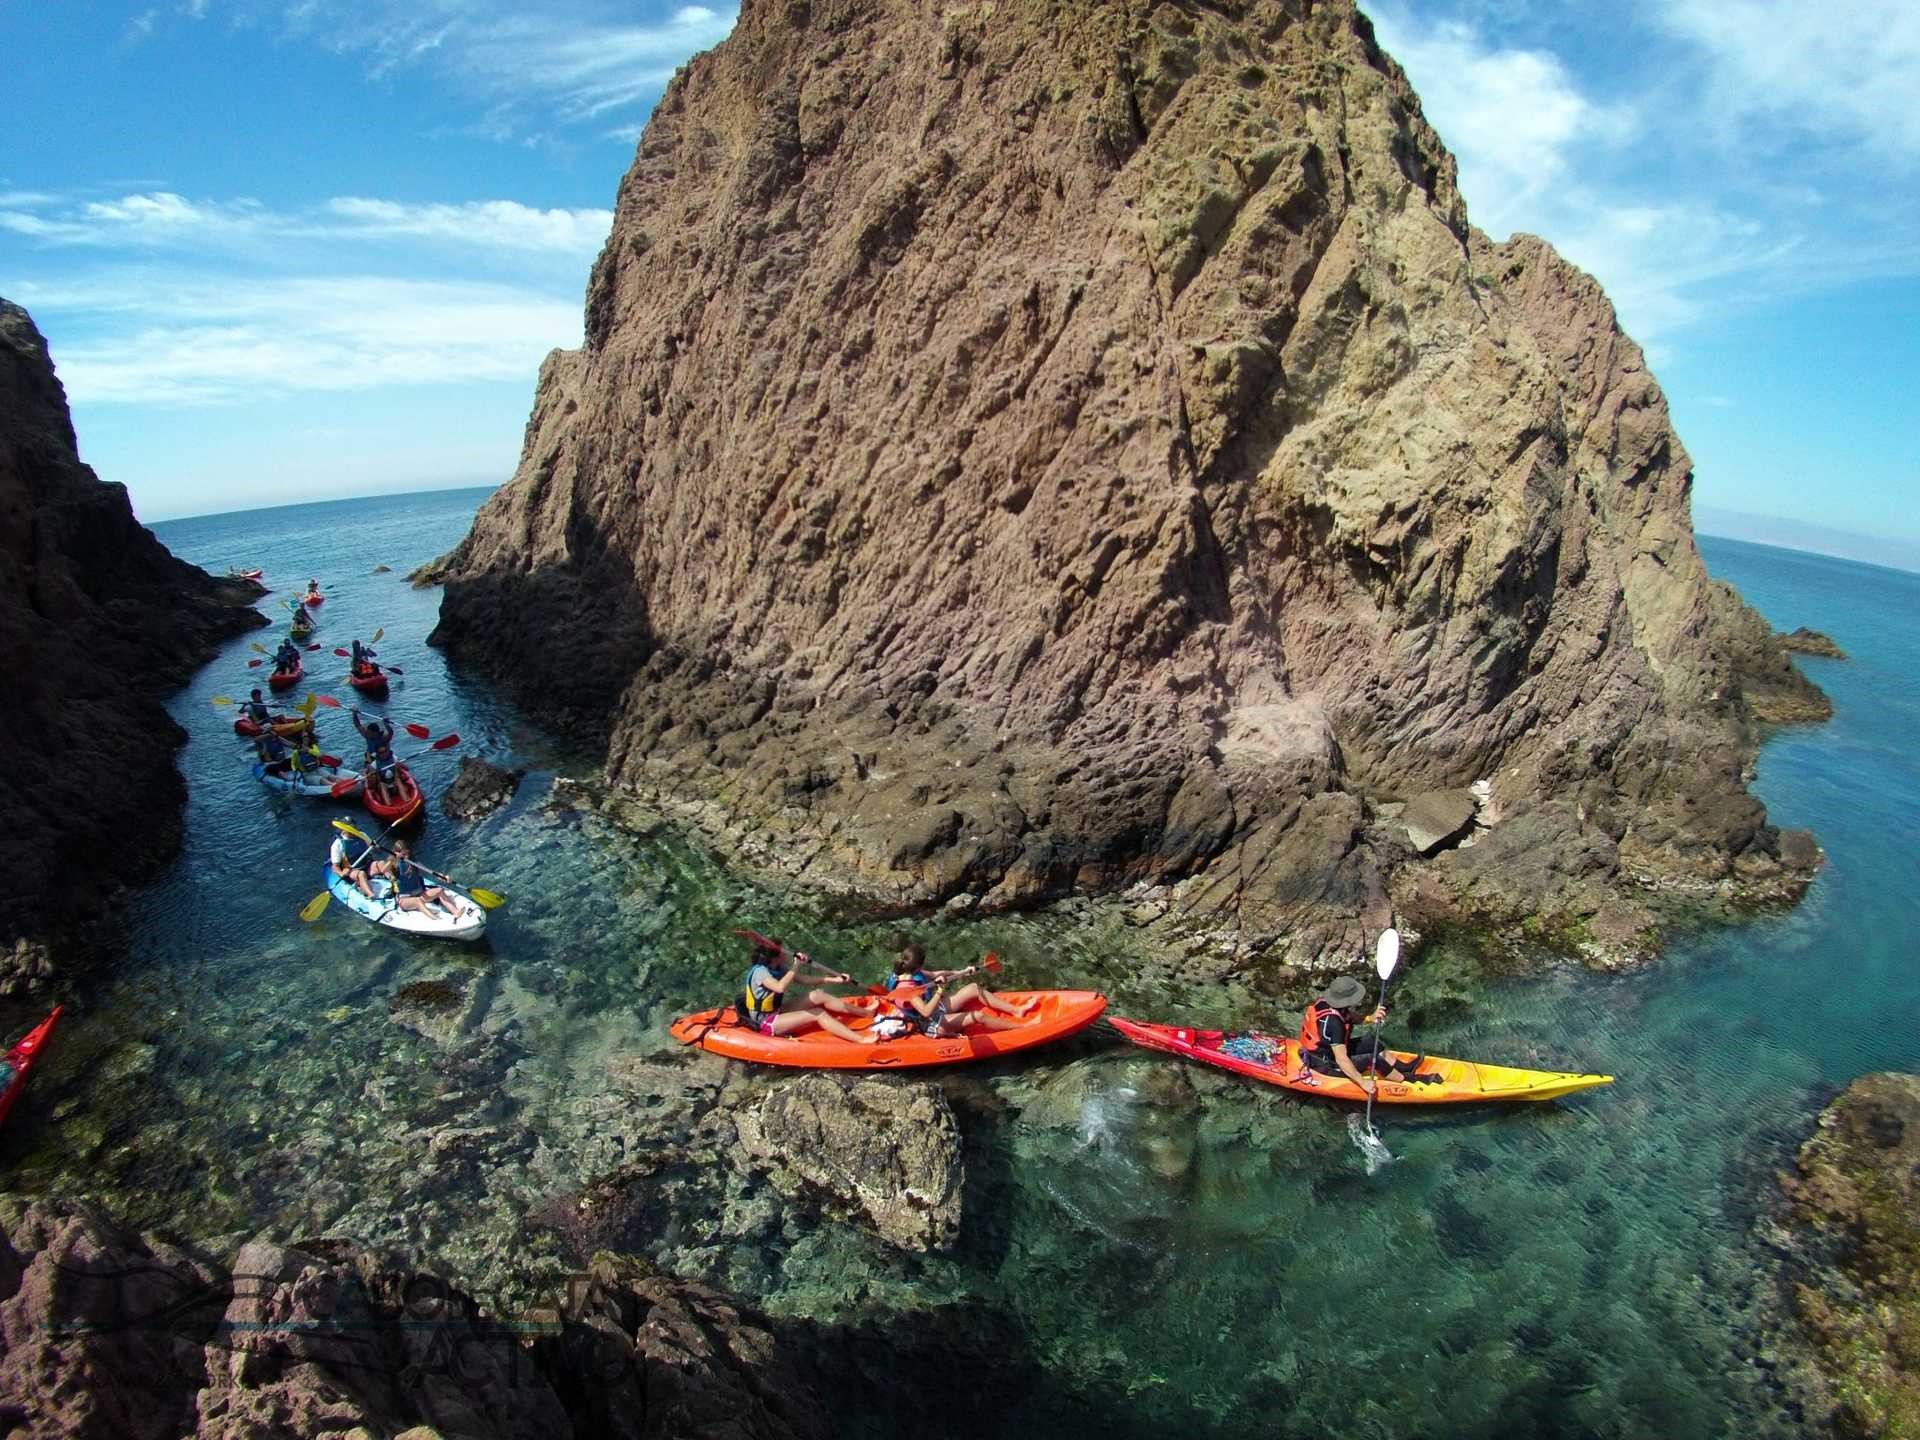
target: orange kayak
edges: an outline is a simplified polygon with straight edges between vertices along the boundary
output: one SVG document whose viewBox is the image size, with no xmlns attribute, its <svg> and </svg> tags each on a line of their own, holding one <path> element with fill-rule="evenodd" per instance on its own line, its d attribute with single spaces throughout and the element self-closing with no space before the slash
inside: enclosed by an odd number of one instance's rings
<svg viewBox="0 0 1920 1440">
<path fill-rule="evenodd" d="M 1300 1060 L 1297 1039 L 1251 1033 L 1229 1037 L 1223 1032 L 1113 1018 L 1110 1022 L 1135 1044 L 1191 1059 L 1299 1093 L 1366 1103 L 1366 1092 L 1343 1076 L 1330 1076 L 1309 1070 Z M 1530 1070 L 1430 1056 L 1423 1062 L 1420 1073 L 1439 1075 L 1439 1083 L 1415 1084 L 1382 1080 L 1377 1086 L 1376 1101 L 1383 1104 L 1433 1105 L 1547 1100 L 1612 1083 L 1613 1076 Z M 1412 1052 L 1387 1052 L 1403 1062 L 1414 1059 Z M 1231 1042 L 1239 1054 L 1224 1048 Z M 1265 1051 L 1271 1059 L 1258 1058 Z"/>
<path fill-rule="evenodd" d="M 1001 998 L 1016 1006 L 1033 997 L 1042 1003 L 1018 1028 L 977 1032 L 957 1037 L 938 1038 L 917 1034 L 868 1046 L 845 1041 L 816 1028 L 794 1036 L 768 1037 L 738 1024 L 733 1006 L 704 1011 L 680 1018 L 670 1028 L 675 1039 L 727 1057 L 756 1063 L 803 1068 L 876 1070 L 963 1063 L 1016 1053 L 1068 1037 L 1092 1025 L 1106 1008 L 1106 997 L 1093 991 L 1045 990 L 1028 992 L 998 991 Z M 869 1028 L 877 1018 L 897 1013 L 891 1003 L 875 997 L 846 997 L 863 1012 L 842 1022 L 858 1032 Z"/>
</svg>

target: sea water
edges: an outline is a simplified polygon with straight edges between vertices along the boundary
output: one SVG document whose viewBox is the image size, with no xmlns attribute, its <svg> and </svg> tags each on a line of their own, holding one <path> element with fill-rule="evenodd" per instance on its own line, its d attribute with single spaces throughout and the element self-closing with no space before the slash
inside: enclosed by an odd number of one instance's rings
<svg viewBox="0 0 1920 1440">
<path fill-rule="evenodd" d="M 1920 990 L 1907 916 L 1915 886 L 1920 576 L 1709 538 L 1706 559 L 1778 625 L 1829 631 L 1853 658 L 1802 662 L 1837 704 L 1832 724 L 1780 732 L 1763 749 L 1756 784 L 1777 823 L 1812 827 L 1830 863 L 1794 912 L 1682 937 L 1651 970 L 1608 977 L 1565 966 L 1499 976 L 1442 947 L 1418 956 L 1396 976 L 1395 1039 L 1438 1053 L 1619 1075 L 1618 1084 L 1556 1104 L 1440 1114 L 1374 1110 L 1392 1164 L 1370 1167 L 1348 1133 L 1350 1113 L 1135 1050 L 1097 1030 L 1040 1057 L 902 1082 L 945 1086 L 962 1120 L 968 1170 L 962 1242 L 947 1256 L 900 1256 L 854 1225 L 822 1220 L 747 1241 L 714 1234 L 714 1216 L 668 1216 L 635 1243 L 669 1269 L 729 1285 L 785 1321 L 824 1379 L 881 1352 L 916 1356 L 941 1401 L 893 1377 L 827 1391 L 845 1433 L 1010 1434 L 1095 1424 L 1113 1434 L 1734 1436 L 1803 1433 L 1795 1386 L 1785 1379 L 1780 1271 L 1757 1231 L 1781 1169 L 1836 1089 L 1866 1070 L 1920 1066 L 1912 1019 Z M 1088 904 L 983 923 L 874 921 L 732 875 L 670 827 L 639 836 L 550 799 L 555 775 L 590 777 L 592 761 L 425 646 L 438 595 L 406 586 L 405 573 L 458 541 L 484 492 L 452 492 L 210 517 L 155 526 L 176 552 L 211 569 L 263 565 L 275 603 L 315 576 L 332 585 L 309 669 L 316 692 L 353 700 L 331 647 L 384 626 L 381 657 L 402 667 L 386 711 L 462 742 L 416 767 L 434 797 L 467 752 L 530 772 L 506 810 L 470 828 L 433 814 L 419 844 L 425 862 L 512 896 L 473 948 L 396 940 L 333 907 L 309 926 L 296 913 L 319 889 L 331 817 L 363 811 L 272 796 L 252 781 L 219 696 L 244 696 L 253 636 L 234 641 L 171 704 L 188 732 L 189 841 L 178 864 L 135 896 L 133 953 L 109 973 L 74 978 L 68 1023 L 0 1142 L 0 1185 L 97 1199 L 131 1222 L 227 1244 L 241 1234 L 342 1235 L 406 1248 L 510 1309 L 529 1275 L 564 1264 L 557 1241 L 528 1218 L 622 1158 L 604 1106 L 613 1069 L 671 1055 L 670 1018 L 726 997 L 741 967 L 736 925 L 771 931 L 870 979 L 903 927 L 950 964 L 995 948 L 1008 983 L 1102 988 L 1119 1014 L 1281 1028 L 1295 1018 L 1246 985 L 1195 991 L 1111 908 Z M 461 995 L 451 1042 L 395 1024 L 393 997 L 418 981 L 449 981 Z M 352 754 L 352 730 L 330 710 L 320 720 L 328 750 Z M 10 1033 L 39 1017 L 18 1004 L 0 1014 Z"/>
</svg>

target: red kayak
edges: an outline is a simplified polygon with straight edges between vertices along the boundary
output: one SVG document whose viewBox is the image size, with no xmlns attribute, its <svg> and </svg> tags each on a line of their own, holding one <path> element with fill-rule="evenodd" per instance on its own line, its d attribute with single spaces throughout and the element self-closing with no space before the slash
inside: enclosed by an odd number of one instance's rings
<svg viewBox="0 0 1920 1440">
<path fill-rule="evenodd" d="M 315 593 L 310 593 L 303 597 L 303 603 L 310 607 L 319 605 L 323 603 L 326 597 L 324 595 Z"/>
<path fill-rule="evenodd" d="M 423 798 L 416 781 L 403 763 L 396 767 L 393 788 L 397 789 L 403 797 L 400 803 L 391 805 L 375 798 L 372 785 L 362 785 L 361 796 L 363 804 L 370 813 L 391 825 L 414 817 L 423 812 Z"/>
<path fill-rule="evenodd" d="M 377 665 L 364 672 L 352 673 L 348 676 L 348 683 L 365 696 L 375 699 L 385 699 L 389 692 L 388 676 Z"/>
<path fill-rule="evenodd" d="M 63 1012 L 63 1007 L 57 1007 L 46 1019 L 10 1050 L 0 1062 L 0 1125 L 4 1123 L 25 1087 L 31 1071 L 51 1036 Z"/>
<path fill-rule="evenodd" d="M 304 661 L 297 661 L 294 669 L 289 672 L 273 671 L 268 678 L 270 688 L 276 691 L 290 688 L 295 685 L 304 677 Z"/>
<path fill-rule="evenodd" d="M 257 582 L 262 581 L 264 572 L 260 569 L 253 569 L 249 570 L 230 570 L 230 574 L 239 579 Z"/>
</svg>

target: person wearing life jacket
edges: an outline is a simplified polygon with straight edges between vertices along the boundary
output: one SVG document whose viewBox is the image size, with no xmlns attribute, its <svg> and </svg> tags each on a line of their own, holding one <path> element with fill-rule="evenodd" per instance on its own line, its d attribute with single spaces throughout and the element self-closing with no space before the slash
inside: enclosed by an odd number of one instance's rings
<svg viewBox="0 0 1920 1440">
<path fill-rule="evenodd" d="M 375 862 L 370 868 L 372 873 L 386 877 L 393 885 L 395 903 L 401 910 L 424 911 L 435 905 L 452 918 L 459 915 L 458 901 L 443 888 L 427 883 L 426 872 L 411 859 L 409 842 L 396 839 L 388 859 Z"/>
<path fill-rule="evenodd" d="M 944 1034 L 959 1029 L 967 1016 L 986 1012 L 1015 1021 L 1026 1019 L 1040 1004 L 1037 996 L 1018 1006 L 971 982 L 949 992 L 945 987 L 974 972 L 974 967 L 961 970 L 929 970 L 926 965 L 926 951 L 920 942 L 910 942 L 899 952 L 887 981 L 888 999 L 911 1021 L 926 1033 L 941 1033 L 931 1020 L 929 1010 L 915 1003 L 914 996 L 930 997 L 936 989 L 941 990 L 943 1018 L 955 1022 Z M 1000 1029 L 1011 1028 L 1009 1024 L 991 1024 L 982 1028 Z"/>
<path fill-rule="evenodd" d="M 351 643 L 352 650 L 351 673 L 357 676 L 367 675 L 376 667 L 372 664 L 377 654 L 371 646 L 364 645 L 356 638 Z"/>
<path fill-rule="evenodd" d="M 313 603 L 317 600 L 324 600 L 316 579 L 310 579 L 307 593 L 302 602 L 303 606 Z"/>
<path fill-rule="evenodd" d="M 249 700 L 241 706 L 243 716 L 263 731 L 270 729 L 271 719 L 270 709 L 258 687 L 251 691 Z"/>
<path fill-rule="evenodd" d="M 854 1030 L 835 1016 L 856 1016 L 862 1012 L 843 999 L 814 988 L 798 1004 L 788 1004 L 788 992 L 796 981 L 830 984 L 849 983 L 850 975 L 818 969 L 810 975 L 802 972 L 811 962 L 805 952 L 789 951 L 783 942 L 749 935 L 753 957 L 734 1005 L 738 1023 L 769 1037 L 785 1037 L 818 1027 L 846 1042 L 865 1045 L 878 1043 L 874 1034 Z"/>
<path fill-rule="evenodd" d="M 289 747 L 276 732 L 269 728 L 255 739 L 257 755 L 268 775 L 285 776 L 291 764 Z"/>
<path fill-rule="evenodd" d="M 299 666 L 302 652 L 288 639 L 283 639 L 274 656 L 274 672 L 281 674 L 290 674 Z"/>
<path fill-rule="evenodd" d="M 1357 1014 L 1367 995 L 1363 983 L 1349 975 L 1335 979 L 1309 1003 L 1303 1015 L 1299 1039 L 1301 1057 L 1309 1068 L 1321 1074 L 1343 1076 L 1369 1094 L 1374 1093 L 1376 1076 L 1399 1082 L 1436 1083 L 1439 1076 L 1418 1074 L 1423 1055 L 1402 1068 L 1380 1045 L 1377 1034 L 1355 1038 L 1353 1032 L 1357 1023 L 1377 1026 L 1384 1021 L 1387 1011 L 1381 1005 L 1362 1018 Z"/>
<path fill-rule="evenodd" d="M 392 743 L 395 733 L 392 723 L 376 717 L 364 721 L 356 706 L 350 711 L 353 723 L 365 742 L 366 749 L 363 770 L 366 785 L 372 790 L 375 800 L 386 805 L 398 804 L 400 799 L 395 772 L 397 763 L 392 753 Z"/>
<path fill-rule="evenodd" d="M 369 900 L 374 898 L 367 870 L 363 864 L 371 853 L 371 847 L 360 841 L 350 841 L 344 833 L 335 833 L 329 852 L 329 864 L 333 873 L 355 885 Z"/>
</svg>

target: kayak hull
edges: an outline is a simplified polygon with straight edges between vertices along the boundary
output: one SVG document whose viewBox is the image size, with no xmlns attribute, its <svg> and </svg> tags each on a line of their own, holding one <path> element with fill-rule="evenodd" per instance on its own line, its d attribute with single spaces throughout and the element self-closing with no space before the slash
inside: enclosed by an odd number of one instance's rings
<svg viewBox="0 0 1920 1440">
<path fill-rule="evenodd" d="M 284 738 L 292 738 L 301 734 L 309 723 L 305 716 L 276 718 L 270 721 L 274 732 Z M 261 727 L 248 717 L 242 716 L 234 721 L 234 730 L 237 735 L 249 738 L 256 738 L 263 734 Z"/>
<path fill-rule="evenodd" d="M 483 935 L 486 923 L 485 911 L 473 901 L 450 890 L 459 905 L 459 914 L 451 917 L 436 909 L 423 911 L 401 910 L 390 898 L 391 886 L 387 880 L 377 879 L 371 882 L 376 898 L 370 899 L 346 879 L 336 874 L 330 864 L 323 867 L 326 887 L 335 900 L 357 915 L 384 929 L 421 938 L 467 941 L 478 939 Z"/>
<path fill-rule="evenodd" d="M 309 594 L 304 597 L 302 603 L 309 607 L 317 606 L 325 602 L 325 595 Z"/>
<path fill-rule="evenodd" d="M 402 764 L 395 769 L 395 784 L 404 797 L 398 804 L 389 804 L 376 798 L 370 785 L 362 787 L 362 801 L 365 808 L 374 816 L 390 825 L 417 818 L 424 812 L 423 797 L 415 780 L 406 766 Z"/>
<path fill-rule="evenodd" d="M 4 1066 L 11 1074 L 0 1090 L 0 1126 L 4 1124 L 24 1090 L 35 1064 L 39 1060 L 63 1013 L 64 1007 L 57 1007 L 46 1019 L 6 1053 Z"/>
<path fill-rule="evenodd" d="M 1297 1039 L 1251 1034 L 1246 1038 L 1269 1043 L 1275 1052 L 1272 1064 L 1231 1054 L 1222 1049 L 1223 1032 L 1112 1018 L 1111 1023 L 1133 1044 L 1179 1056 L 1298 1093 L 1365 1104 L 1366 1092 L 1343 1076 L 1327 1076 L 1308 1069 L 1300 1060 Z M 1441 1076 L 1440 1084 L 1415 1084 L 1381 1080 L 1374 1100 L 1379 1104 L 1434 1105 L 1547 1101 L 1614 1082 L 1610 1075 L 1539 1071 L 1428 1056 L 1421 1071 Z M 1412 1052 L 1388 1052 L 1400 1060 L 1412 1061 Z"/>
<path fill-rule="evenodd" d="M 387 676 L 383 670 L 376 669 L 368 674 L 349 674 L 348 683 L 361 694 L 376 699 L 385 698 L 389 692 L 389 684 Z"/>
<path fill-rule="evenodd" d="M 299 661 L 291 672 L 273 671 L 268 677 L 268 682 L 271 689 L 277 691 L 288 689 L 298 684 L 304 675 L 304 663 Z"/>
<path fill-rule="evenodd" d="M 279 793 L 308 798 L 332 798 L 332 784 L 340 778 L 337 774 L 325 779 L 312 775 L 300 777 L 290 775 L 278 776 L 267 773 L 264 764 L 257 762 L 251 767 L 256 779 L 264 786 Z"/>
<path fill-rule="evenodd" d="M 249 570 L 230 570 L 229 574 L 235 578 L 257 582 L 263 579 L 264 571 L 259 569 Z"/>
<path fill-rule="evenodd" d="M 1011 1004 L 1038 997 L 1042 1003 L 1031 1019 L 1015 1029 L 977 1032 L 949 1038 L 935 1038 L 917 1034 L 868 1046 L 845 1041 L 816 1028 L 795 1036 L 769 1037 L 739 1025 L 732 1006 L 685 1015 L 669 1028 L 675 1039 L 726 1057 L 759 1064 L 809 1069 L 880 1070 L 961 1064 L 1015 1054 L 1069 1037 L 1091 1026 L 1106 1009 L 1106 997 L 1092 991 L 1053 991 L 997 992 Z M 863 1012 L 856 1017 L 837 1017 L 856 1031 L 865 1031 L 877 1018 L 897 1013 L 889 1002 L 875 997 L 846 997 Z"/>
</svg>

